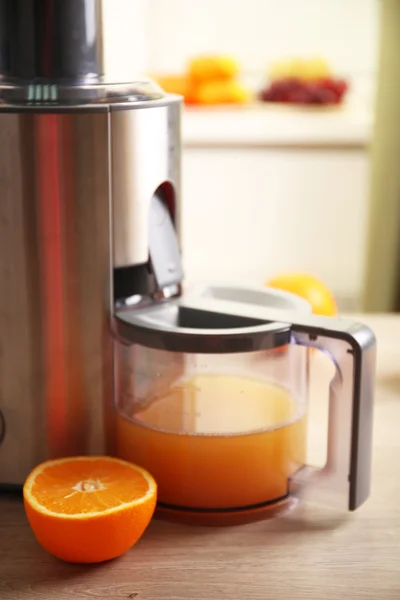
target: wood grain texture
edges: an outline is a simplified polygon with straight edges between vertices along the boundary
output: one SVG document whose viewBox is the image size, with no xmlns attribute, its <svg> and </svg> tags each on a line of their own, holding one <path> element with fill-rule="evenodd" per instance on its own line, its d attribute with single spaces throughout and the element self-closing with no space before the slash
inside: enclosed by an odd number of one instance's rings
<svg viewBox="0 0 400 600">
<path fill-rule="evenodd" d="M 378 389 L 376 397 L 373 490 L 370 500 L 353 515 L 337 515 L 324 509 L 308 506 L 277 519 L 235 528 L 213 529 L 187 527 L 154 521 L 138 545 L 121 559 L 97 567 L 80 567 L 61 563 L 46 554 L 37 544 L 26 522 L 21 500 L 11 497 L 0 497 L 0 600 L 122 600 L 132 598 L 144 600 L 263 600 L 270 598 L 277 600 L 342 600 L 346 596 L 352 600 L 400 600 L 400 317 L 376 316 L 363 319 L 375 329 L 378 339 Z M 331 371 L 324 358 L 316 356 L 314 360 L 311 396 L 310 455 L 318 461 L 323 459 L 326 387 Z"/>
</svg>

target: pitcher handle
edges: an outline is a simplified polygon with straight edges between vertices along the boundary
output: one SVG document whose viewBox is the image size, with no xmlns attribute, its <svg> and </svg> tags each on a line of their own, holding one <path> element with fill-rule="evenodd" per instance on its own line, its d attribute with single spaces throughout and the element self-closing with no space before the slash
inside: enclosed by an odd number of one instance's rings
<svg viewBox="0 0 400 600">
<path fill-rule="evenodd" d="M 291 493 L 310 500 L 354 511 L 367 499 L 370 493 L 371 473 L 374 388 L 376 361 L 376 341 L 373 333 L 366 325 L 346 320 L 327 317 L 309 316 L 292 322 L 292 341 L 297 344 L 320 349 L 329 356 L 337 369 L 330 384 L 327 453 L 327 461 L 322 469 L 306 466 L 300 469 L 292 478 L 290 483 Z"/>
</svg>

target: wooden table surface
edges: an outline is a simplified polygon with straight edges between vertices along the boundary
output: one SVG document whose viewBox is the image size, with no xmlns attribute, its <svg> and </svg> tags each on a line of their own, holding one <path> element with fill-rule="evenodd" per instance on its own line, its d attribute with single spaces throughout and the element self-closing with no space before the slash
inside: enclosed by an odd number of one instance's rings
<svg viewBox="0 0 400 600">
<path fill-rule="evenodd" d="M 121 559 L 95 567 L 81 567 L 61 563 L 46 554 L 37 544 L 27 524 L 21 502 L 18 498 L 0 497 L 0 600 L 85 600 L 120 600 L 134 598 L 141 600 L 267 600 L 319 600 L 348 599 L 400 600 L 400 317 L 386 316 L 370 316 L 362 319 L 375 329 L 378 340 L 378 374 L 375 415 L 373 490 L 369 501 L 355 513 L 341 517 L 322 509 L 307 507 L 302 518 L 295 512 L 274 520 L 233 528 L 216 529 L 194 528 L 154 521 L 136 547 Z M 310 443 L 310 454 L 316 459 L 322 458 L 326 387 L 331 370 L 322 357 L 315 357 L 312 372 Z"/>
</svg>

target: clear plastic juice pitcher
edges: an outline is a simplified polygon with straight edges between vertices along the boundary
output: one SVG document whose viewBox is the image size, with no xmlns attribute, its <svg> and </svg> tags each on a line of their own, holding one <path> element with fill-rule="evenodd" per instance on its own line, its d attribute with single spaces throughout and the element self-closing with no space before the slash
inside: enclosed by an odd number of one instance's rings
<svg viewBox="0 0 400 600">
<path fill-rule="evenodd" d="M 116 451 L 118 456 L 147 468 L 158 481 L 158 513 L 167 517 L 197 523 L 223 524 L 244 522 L 272 516 L 290 507 L 303 497 L 355 510 L 369 495 L 375 358 L 375 341 L 372 332 L 365 326 L 348 321 L 312 316 L 307 304 L 291 295 L 273 290 L 262 292 L 221 288 L 210 288 L 199 294 L 136 310 L 123 310 L 117 314 L 116 369 Z M 306 463 L 309 347 L 324 349 L 335 365 L 336 374 L 330 385 L 327 462 L 324 468 L 316 469 Z"/>
</svg>

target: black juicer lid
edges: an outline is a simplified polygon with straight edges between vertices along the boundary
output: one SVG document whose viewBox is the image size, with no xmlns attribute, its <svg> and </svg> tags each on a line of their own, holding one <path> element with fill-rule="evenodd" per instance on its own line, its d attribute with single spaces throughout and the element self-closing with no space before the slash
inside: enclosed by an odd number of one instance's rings
<svg viewBox="0 0 400 600">
<path fill-rule="evenodd" d="M 57 105 L 146 101 L 163 99 L 166 95 L 159 86 L 150 80 L 109 84 L 104 79 L 102 21 L 101 0 L 0 0 L 0 104 Z"/>
<path fill-rule="evenodd" d="M 66 81 L 80 83 L 90 80 L 97 79 L 103 75 L 103 60 L 101 6 L 101 0 L 0 0 L 0 74 L 9 80 L 28 81 L 37 80 Z"/>
</svg>

